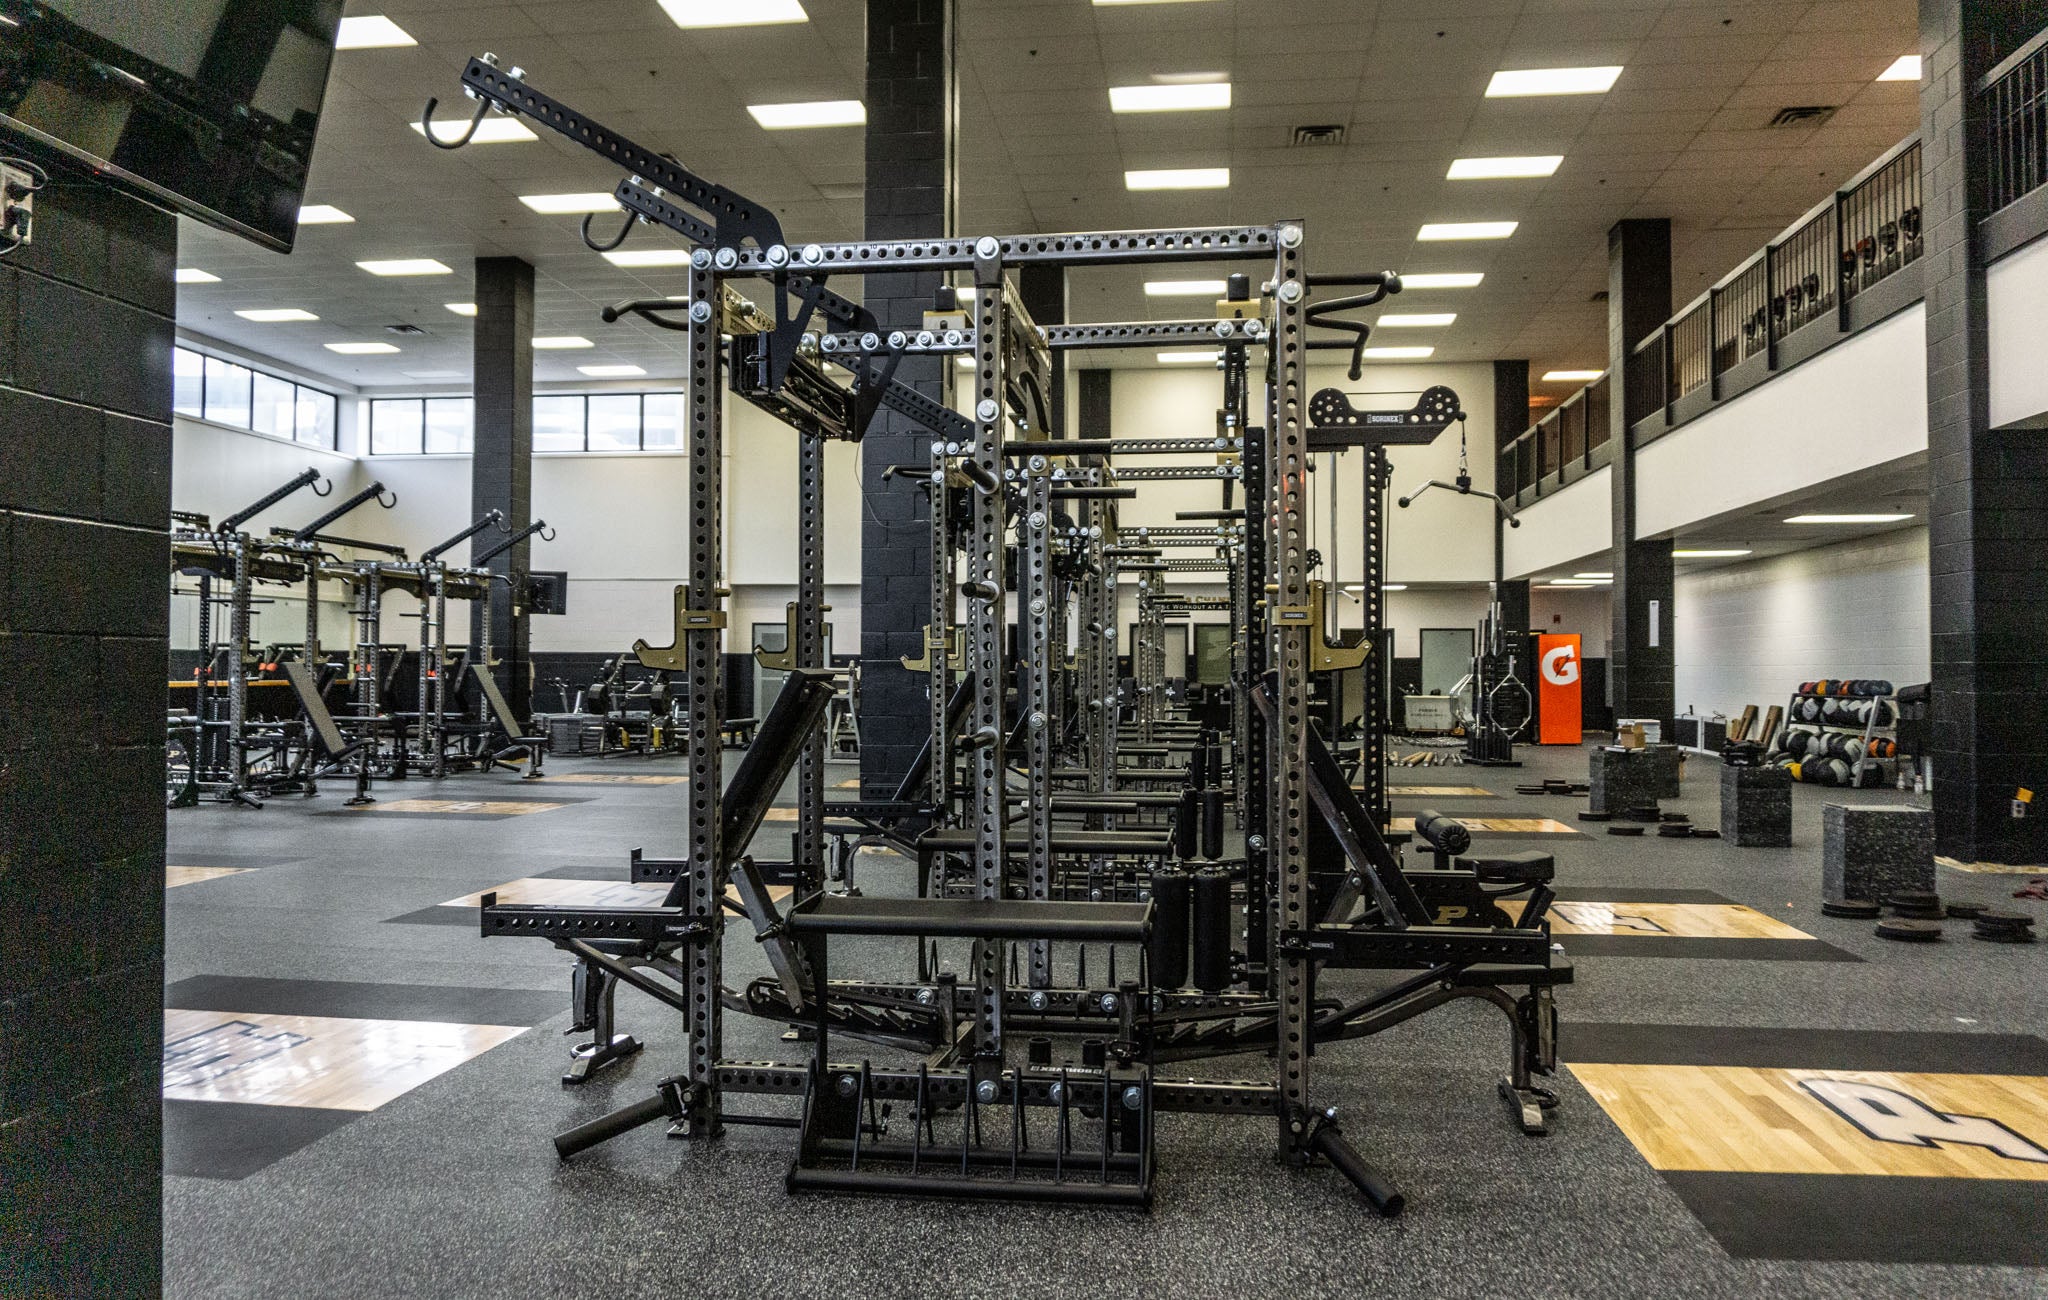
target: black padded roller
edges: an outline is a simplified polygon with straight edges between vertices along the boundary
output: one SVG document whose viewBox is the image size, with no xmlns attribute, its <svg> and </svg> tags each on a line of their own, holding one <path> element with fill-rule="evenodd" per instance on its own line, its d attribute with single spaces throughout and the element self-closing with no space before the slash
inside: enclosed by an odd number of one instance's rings
<svg viewBox="0 0 2048 1300">
<path fill-rule="evenodd" d="M 1174 826 L 1173 845 L 1174 856 L 1183 861 L 1193 859 L 1196 853 L 1200 811 L 1200 793 L 1193 786 L 1181 790 Z"/>
<path fill-rule="evenodd" d="M 1413 826 L 1415 833 L 1437 851 L 1452 855 L 1465 853 L 1471 847 L 1471 834 L 1464 825 L 1433 810 L 1424 810 L 1415 816 Z"/>
<path fill-rule="evenodd" d="M 1189 971 L 1189 942 L 1191 879 L 1186 871 L 1171 866 L 1154 871 L 1151 880 L 1153 907 L 1153 927 L 1148 949 L 1151 980 L 1155 988 L 1178 989 L 1187 985 Z"/>
<path fill-rule="evenodd" d="M 676 1111 L 665 1089 L 649 1098 L 566 1131 L 553 1139 L 559 1158 L 566 1160 L 589 1148 L 646 1124 L 674 1115 Z"/>
<path fill-rule="evenodd" d="M 1209 868 L 1195 872 L 1192 878 L 1191 948 L 1192 952 L 1192 981 L 1203 992 L 1218 992 L 1230 985 L 1231 927 L 1231 879 L 1225 871 Z"/>
<path fill-rule="evenodd" d="M 1203 858 L 1213 862 L 1223 857 L 1224 820 L 1224 803 L 1221 789 L 1207 789 L 1201 793 L 1201 851 Z"/>
<path fill-rule="evenodd" d="M 1191 755 L 1189 767 L 1189 783 L 1191 787 L 1198 790 L 1207 788 L 1211 783 L 1208 748 L 1204 742 L 1198 741 Z"/>
</svg>

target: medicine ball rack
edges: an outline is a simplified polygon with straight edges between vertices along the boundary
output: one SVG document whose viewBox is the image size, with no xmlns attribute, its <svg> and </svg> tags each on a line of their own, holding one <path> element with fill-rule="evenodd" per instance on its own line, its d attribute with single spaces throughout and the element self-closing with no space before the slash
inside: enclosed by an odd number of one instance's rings
<svg viewBox="0 0 2048 1300">
<path fill-rule="evenodd" d="M 1532 1081 L 1555 1066 L 1554 985 L 1571 980 L 1548 935 L 1549 856 L 1448 857 L 1442 867 L 1405 868 L 1309 723 L 1307 464 L 1311 451 L 1433 441 L 1456 417 L 1456 395 L 1434 389 L 1410 411 L 1357 411 L 1339 390 L 1305 391 L 1307 352 L 1356 344 L 1311 342 L 1309 327 L 1398 288 L 1391 273 L 1311 275 L 1303 224 L 787 245 L 772 212 L 595 123 L 481 56 L 460 77 L 476 106 L 471 132 L 446 141 L 422 118 L 430 142 L 460 148 L 490 112 L 513 114 L 592 150 L 629 173 L 614 192 L 629 221 L 660 224 L 693 244 L 685 295 L 608 308 L 680 333 L 687 365 L 689 566 L 665 663 L 686 680 L 685 857 L 632 859 L 632 879 L 670 884 L 661 906 L 572 908 L 483 901 L 483 934 L 542 938 L 576 956 L 581 1078 L 639 1049 L 614 1023 L 610 995 L 623 982 L 682 1014 L 688 1066 L 644 1100 L 557 1138 L 564 1157 L 661 1118 L 676 1136 L 709 1140 L 730 1124 L 795 1125 L 789 1190 L 1149 1204 L 1160 1111 L 1266 1117 L 1288 1164 L 1329 1160 L 1384 1214 L 1403 1205 L 1313 1094 L 1315 1048 L 1374 1033 L 1460 997 L 1492 1001 L 1512 1024 L 1511 1066 L 1500 1090 L 1523 1129 L 1540 1133 L 1551 1097 Z M 1055 828 L 1061 738 L 1055 574 L 1102 574 L 1077 594 L 1103 645 L 1078 658 L 1085 816 L 1101 820 L 1144 807 L 1121 799 L 1125 756 L 1160 760 L 1176 745 L 1121 745 L 1102 673 L 1113 661 L 1115 573 L 1171 573 L 1171 563 L 1114 528 L 1114 505 L 1146 480 L 1195 477 L 1243 482 L 1242 537 L 1222 548 L 1245 621 L 1232 775 L 1246 814 L 1244 863 L 1196 870 L 1187 913 L 1161 903 L 1173 848 L 1161 835 Z M 897 801 L 825 803 L 819 725 L 835 688 L 822 662 L 823 440 L 858 440 L 883 405 L 930 427 L 934 600 L 926 639 L 933 730 Z M 718 742 L 723 604 L 722 396 L 728 388 L 788 422 L 799 437 L 795 668 L 727 786 Z M 1052 353 L 1065 348 L 1134 346 L 1196 337 L 1221 346 L 1229 465 L 1118 465 L 1124 456 L 1217 450 L 1215 440 L 1065 439 L 1047 399 Z M 1036 326 L 1005 279 L 1012 268 L 1254 262 L 1262 278 L 1210 321 Z M 824 889 L 826 817 L 871 826 L 923 822 L 918 848 L 961 861 L 963 896 L 881 897 Z M 976 292 L 963 329 L 882 332 L 867 312 L 827 288 L 831 277 L 912 270 L 970 273 Z M 810 1036 L 802 1061 L 731 1060 L 722 1047 L 725 1009 L 782 1020 Z M 964 416 L 893 380 L 899 358 L 917 352 L 971 357 Z M 917 979 L 830 979 L 841 941 L 914 943 Z M 745 851 L 789 771 L 798 771 L 798 820 L 789 864 L 759 864 Z M 774 973 L 739 993 L 724 985 L 725 912 L 745 916 Z M 1179 782 L 1220 810 L 1221 746 L 1197 740 L 1189 773 L 1139 766 L 1140 782 Z M 1101 873 L 1152 872 L 1133 902 L 1056 898 L 1056 880 Z M 1161 1077 L 1168 1061 L 1270 1053 L 1270 1078 Z M 1324 970 L 1404 970 L 1395 985 L 1349 1002 L 1317 994 Z M 1208 917 L 1207 964 L 1194 989 L 1170 987 L 1180 934 Z M 1087 980 L 1065 956 L 1092 947 L 1147 953 L 1112 984 Z M 840 1037 L 910 1054 L 910 1065 L 834 1059 Z M 1443 916 L 1493 916 L 1492 896 L 1530 895 L 1512 924 L 1446 924 Z M 796 1117 L 735 1110 L 744 1093 L 795 1098 Z M 930 971 L 928 944 L 966 943 L 966 971 Z M 1170 712 L 1132 700 L 1139 737 L 1177 729 Z M 1252 427 L 1251 349 L 1261 350 L 1265 422 Z M 909 1140 L 887 1131 L 885 1107 L 909 1104 Z M 772 312 L 737 297 L 742 280 L 765 286 Z M 957 683 L 946 650 L 956 620 L 962 629 Z M 1013 587 L 1019 623 L 1015 661 L 1006 641 Z M 1078 1057 L 1053 1064 L 1055 1039 L 1079 1046 Z M 1364 290 L 1310 304 L 1318 286 Z M 1054 506 L 1080 512 L 1063 538 Z M 775 882 L 794 891 L 786 910 L 770 898 Z"/>
<path fill-rule="evenodd" d="M 1782 728 L 1772 740 L 1771 762 L 1794 770 L 1797 781 L 1863 788 L 1880 783 L 1897 754 L 1896 727 L 1899 714 L 1897 699 L 1890 682 L 1873 679 L 1826 679 L 1805 683 L 1790 696 Z M 1849 770 L 1847 783 L 1820 775 L 1830 769 L 1816 768 L 1810 775 L 1808 765 L 1816 760 L 1844 762 Z"/>
</svg>

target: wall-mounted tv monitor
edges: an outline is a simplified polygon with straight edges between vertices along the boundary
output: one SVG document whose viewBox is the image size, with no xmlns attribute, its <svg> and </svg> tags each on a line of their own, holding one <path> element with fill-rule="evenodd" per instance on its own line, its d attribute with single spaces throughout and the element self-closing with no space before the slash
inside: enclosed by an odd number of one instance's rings
<svg viewBox="0 0 2048 1300">
<path fill-rule="evenodd" d="M 47 160 L 68 158 L 136 195 L 283 252 L 292 248 L 344 0 L 0 0 L 0 144 Z"/>
</svg>

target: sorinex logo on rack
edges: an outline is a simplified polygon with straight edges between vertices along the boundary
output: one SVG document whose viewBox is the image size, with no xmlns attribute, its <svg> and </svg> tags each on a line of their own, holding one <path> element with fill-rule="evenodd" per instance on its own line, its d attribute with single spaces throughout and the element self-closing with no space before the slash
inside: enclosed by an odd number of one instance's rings
<svg viewBox="0 0 2048 1300">
<path fill-rule="evenodd" d="M 1571 685 L 1579 680 L 1578 645 L 1575 641 L 1546 650 L 1541 657 L 1541 668 L 1544 680 L 1559 686 Z"/>
</svg>

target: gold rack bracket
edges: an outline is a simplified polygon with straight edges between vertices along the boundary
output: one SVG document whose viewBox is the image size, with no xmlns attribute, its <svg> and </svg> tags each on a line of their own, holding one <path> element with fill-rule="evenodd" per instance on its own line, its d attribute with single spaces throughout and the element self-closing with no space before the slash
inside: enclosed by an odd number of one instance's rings
<svg viewBox="0 0 2048 1300">
<path fill-rule="evenodd" d="M 1329 639 L 1326 618 L 1326 583 L 1312 580 L 1309 585 L 1312 635 L 1308 638 L 1309 664 L 1310 671 L 1346 671 L 1363 667 L 1373 650 L 1364 628 L 1354 633 L 1340 633 L 1340 639 L 1334 642 Z"/>
<path fill-rule="evenodd" d="M 916 658 L 902 657 L 898 660 L 904 669 L 915 672 L 929 672 L 932 666 L 932 655 L 935 650 L 945 655 L 946 668 L 956 671 L 962 670 L 964 663 L 959 628 L 951 628 L 942 633 L 934 633 L 928 623 L 924 628 L 925 643 L 923 651 Z"/>
<path fill-rule="evenodd" d="M 759 645 L 753 647 L 754 658 L 761 667 L 782 671 L 792 671 L 798 666 L 796 662 L 796 647 L 798 639 L 798 604 L 790 601 L 786 604 L 785 625 L 785 648 L 778 652 L 772 652 Z M 832 606 L 820 605 L 820 613 L 830 612 Z"/>
<path fill-rule="evenodd" d="M 724 629 L 727 625 L 727 614 L 722 608 L 700 609 L 690 607 L 688 585 L 677 585 L 674 589 L 674 604 L 672 641 L 668 646 L 653 647 L 644 639 L 636 639 L 631 648 L 642 666 L 652 670 L 680 672 L 687 668 L 687 652 L 684 646 L 685 633 Z"/>
</svg>

